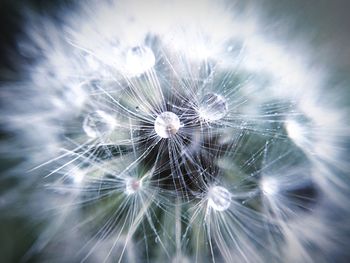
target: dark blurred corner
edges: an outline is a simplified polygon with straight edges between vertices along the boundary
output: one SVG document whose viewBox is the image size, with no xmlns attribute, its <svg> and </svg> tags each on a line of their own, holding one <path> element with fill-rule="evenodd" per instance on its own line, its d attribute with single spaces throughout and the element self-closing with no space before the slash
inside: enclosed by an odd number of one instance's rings
<svg viewBox="0 0 350 263">
<path fill-rule="evenodd" d="M 66 7 L 71 7 L 75 1 L 73 0 L 52 0 L 48 1 L 42 0 L 0 0 L 0 81 L 11 79 L 13 71 L 18 71 L 20 67 L 18 64 L 21 58 L 18 52 L 16 38 L 24 33 L 24 26 L 26 23 L 27 15 L 30 14 L 33 16 L 43 15 L 55 18 L 56 15 Z"/>
<path fill-rule="evenodd" d="M 29 256 L 28 260 L 23 260 L 25 255 L 29 250 L 36 238 L 41 222 L 34 222 L 17 212 L 21 210 L 25 204 L 26 200 L 21 200 L 20 204 L 8 202 L 8 197 L 14 194 L 8 194 L 8 190 L 12 188 L 20 200 L 23 195 L 14 176 L 9 176 L 11 168 L 19 164 L 20 160 L 11 159 L 2 145 L 13 140 L 14 135 L 5 130 L 3 120 L 3 116 L 0 116 L 0 216 L 0 263 L 23 262 L 37 262 L 41 260 L 33 256 Z M 33 15 L 44 15 L 52 17 L 65 6 L 69 6 L 72 1 L 58 0 L 0 0 L 0 114 L 2 114 L 3 102 L 8 100 L 4 87 L 13 82 L 22 78 L 23 72 L 22 64 L 29 62 L 19 54 L 17 44 L 17 39 L 24 34 L 24 26 L 26 23 L 26 17 L 29 11 Z M 15 151 L 20 149 L 13 149 Z"/>
</svg>

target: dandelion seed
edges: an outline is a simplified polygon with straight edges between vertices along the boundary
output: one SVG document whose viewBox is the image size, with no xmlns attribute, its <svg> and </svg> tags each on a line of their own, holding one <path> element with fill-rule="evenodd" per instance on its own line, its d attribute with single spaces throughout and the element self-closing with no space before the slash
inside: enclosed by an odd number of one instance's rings
<svg viewBox="0 0 350 263">
<path fill-rule="evenodd" d="M 83 129 L 88 136 L 92 138 L 100 137 L 101 136 L 109 133 L 112 132 L 116 125 L 116 122 L 112 116 L 105 112 L 101 110 L 96 111 L 88 114 L 85 118 L 83 122 Z"/>
<path fill-rule="evenodd" d="M 219 186 L 214 186 L 208 189 L 208 206 L 219 212 L 227 210 L 230 207 L 232 195 L 231 194 L 226 188 Z"/>
<path fill-rule="evenodd" d="M 180 121 L 178 116 L 172 112 L 166 111 L 157 116 L 156 120 L 155 121 L 154 128 L 157 134 L 162 138 L 168 138 L 176 134 L 180 128 L 181 126 Z"/>
</svg>

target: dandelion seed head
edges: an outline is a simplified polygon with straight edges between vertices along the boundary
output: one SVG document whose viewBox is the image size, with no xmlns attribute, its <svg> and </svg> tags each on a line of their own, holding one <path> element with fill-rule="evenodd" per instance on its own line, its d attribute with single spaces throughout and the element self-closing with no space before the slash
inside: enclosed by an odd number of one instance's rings
<svg viewBox="0 0 350 263">
<path fill-rule="evenodd" d="M 77 245 L 72 253 L 76 261 L 119 262 L 159 261 L 188 262 L 195 260 L 201 262 L 257 262 L 278 261 L 292 251 L 301 254 L 299 262 L 308 261 L 313 251 L 309 252 L 305 245 L 308 241 L 321 251 L 327 244 L 317 245 L 317 229 L 329 224 L 329 215 L 322 211 L 323 199 L 331 209 L 346 199 L 336 189 L 344 188 L 343 171 L 349 170 L 341 155 L 348 152 L 340 149 L 349 132 L 340 123 L 346 119 L 337 105 L 332 110 L 320 98 L 332 98 L 320 91 L 323 84 L 315 65 L 310 66 L 304 53 L 270 36 L 268 27 L 254 18 L 255 10 L 227 1 L 196 0 L 188 1 L 93 0 L 77 6 L 77 10 L 63 14 L 58 25 L 48 19 L 42 20 L 28 31 L 34 43 L 21 45 L 22 53 L 35 58 L 27 70 L 24 83 L 11 90 L 5 88 L 4 98 L 11 97 L 5 105 L 9 129 L 27 149 L 17 155 L 26 161 L 35 180 L 59 191 L 45 194 L 52 196 L 57 207 L 52 225 L 39 234 L 40 243 L 33 251 L 49 255 L 59 246 Z M 79 232 L 74 243 L 65 232 Z M 319 226 L 301 231 L 316 219 Z M 52 208 L 43 197 L 42 206 Z M 68 252 L 61 261 L 72 260 Z M 315 213 L 319 206 L 323 214 Z M 30 150 L 39 145 L 40 151 Z"/>
<path fill-rule="evenodd" d="M 207 196 L 208 198 L 208 203 L 209 207 L 210 207 L 216 211 L 217 211 L 221 212 L 226 210 L 230 207 L 232 195 L 227 189 L 221 186 L 211 186 L 208 190 Z"/>
<path fill-rule="evenodd" d="M 113 131 L 116 125 L 116 121 L 115 120 L 112 116 L 105 112 L 101 110 L 98 110 L 88 114 L 85 118 L 83 122 L 83 129 L 88 136 L 92 138 L 100 137 L 100 136 L 108 134 Z"/>
<path fill-rule="evenodd" d="M 172 112 L 166 111 L 158 115 L 155 121 L 154 126 L 155 132 L 162 138 L 168 138 L 176 134 L 179 130 L 181 125 L 179 117 L 174 113 Z"/>
<path fill-rule="evenodd" d="M 211 122 L 219 120 L 223 118 L 227 114 L 228 108 L 226 100 L 224 97 L 218 94 L 212 93 L 207 93 L 202 99 L 199 106 L 198 112 L 200 119 L 205 120 L 203 121 Z"/>
</svg>

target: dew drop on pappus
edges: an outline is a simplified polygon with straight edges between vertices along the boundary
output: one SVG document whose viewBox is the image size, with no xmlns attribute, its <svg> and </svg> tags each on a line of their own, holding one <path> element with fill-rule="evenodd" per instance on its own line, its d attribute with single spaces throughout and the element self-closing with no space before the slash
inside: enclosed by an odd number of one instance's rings
<svg viewBox="0 0 350 263">
<path fill-rule="evenodd" d="M 116 124 L 115 120 L 112 116 L 105 112 L 101 110 L 97 110 L 88 114 L 87 115 L 84 119 L 83 124 L 83 129 L 88 136 L 92 138 L 94 138 L 110 133 L 115 128 Z"/>
</svg>

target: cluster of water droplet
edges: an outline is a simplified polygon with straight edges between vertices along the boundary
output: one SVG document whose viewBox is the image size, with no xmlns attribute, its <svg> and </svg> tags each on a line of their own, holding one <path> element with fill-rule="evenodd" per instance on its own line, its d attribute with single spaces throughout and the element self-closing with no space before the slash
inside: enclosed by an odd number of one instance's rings
<svg viewBox="0 0 350 263">
<path fill-rule="evenodd" d="M 313 210 L 318 191 L 321 187 L 314 182 L 319 181 L 326 187 L 330 176 L 316 178 L 315 171 L 324 172 L 323 163 L 330 163 L 332 151 L 337 152 L 332 144 L 335 140 L 324 140 L 325 129 L 322 134 L 315 127 L 325 127 L 336 114 L 324 116 L 314 107 L 306 114 L 309 105 L 313 106 L 314 101 L 285 83 L 292 79 L 296 87 L 304 85 L 305 75 L 299 76 L 295 66 L 288 69 L 292 59 L 284 59 L 285 51 L 258 37 L 234 36 L 217 40 L 213 31 L 211 38 L 196 28 L 197 35 L 192 36 L 191 27 L 177 30 L 169 26 L 165 34 L 152 29 L 128 38 L 129 34 L 124 32 L 119 39 L 114 36 L 92 43 L 85 43 L 85 38 L 71 35 L 70 47 L 79 55 L 77 61 L 81 69 L 69 75 L 61 73 L 66 78 L 58 84 L 71 82 L 85 96 L 78 96 L 73 92 L 66 92 L 65 97 L 76 97 L 79 110 L 61 119 L 65 141 L 59 144 L 64 152 L 41 166 L 56 164 L 49 175 L 57 174 L 59 178 L 54 186 L 74 184 L 73 189 L 80 194 L 80 203 L 84 203 L 81 214 L 89 219 L 89 227 L 98 229 L 90 237 L 118 237 L 114 245 L 122 242 L 121 255 L 134 237 L 146 247 L 141 253 L 156 257 L 158 252 L 147 253 L 153 249 L 162 247 L 166 259 L 174 258 L 174 262 L 194 259 L 192 252 L 199 250 L 205 255 L 199 261 L 210 254 L 215 262 L 232 262 L 239 257 L 248 262 L 259 262 L 261 258 L 245 256 L 253 251 L 265 251 L 256 244 L 269 243 L 271 251 L 276 247 L 276 240 L 281 239 L 293 248 L 296 239 L 286 221 L 298 224 L 299 217 Z M 136 17 L 129 15 L 127 22 L 132 24 Z M 176 242 L 176 256 L 170 251 Z M 260 237 L 251 236 L 258 232 Z"/>
</svg>

